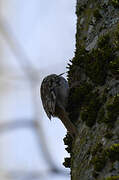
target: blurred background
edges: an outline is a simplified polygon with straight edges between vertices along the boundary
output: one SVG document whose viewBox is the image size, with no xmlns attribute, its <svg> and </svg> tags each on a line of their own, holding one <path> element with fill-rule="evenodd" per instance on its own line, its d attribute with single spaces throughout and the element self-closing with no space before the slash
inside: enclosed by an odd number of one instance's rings
<svg viewBox="0 0 119 180">
<path fill-rule="evenodd" d="M 66 67 L 68 61 L 74 56 L 75 42 L 75 29 L 76 25 L 75 6 L 75 0 L 29 0 L 0 0 L 0 179 L 5 180 L 70 180 L 69 170 L 65 169 L 62 164 L 64 160 L 64 158 L 69 156 L 65 150 L 63 139 L 66 133 L 66 131 L 59 119 L 53 118 L 51 122 L 48 119 L 42 107 L 40 96 L 40 84 L 43 78 L 47 75 L 53 73 L 59 74 L 67 71 Z"/>
</svg>

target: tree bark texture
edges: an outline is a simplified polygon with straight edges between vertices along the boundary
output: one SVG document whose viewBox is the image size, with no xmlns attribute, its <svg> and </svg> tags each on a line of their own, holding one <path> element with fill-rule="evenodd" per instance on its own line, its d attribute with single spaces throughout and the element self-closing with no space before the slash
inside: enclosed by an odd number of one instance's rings
<svg viewBox="0 0 119 180">
<path fill-rule="evenodd" d="M 119 0 L 77 0 L 76 8 L 77 20 L 76 43 L 75 55 L 68 65 L 68 79 L 70 86 L 70 90 L 67 111 L 68 111 L 70 120 L 77 126 L 79 133 L 72 145 L 72 150 L 69 142 L 65 140 L 67 145 L 69 144 L 68 152 L 71 152 L 71 159 L 70 163 L 71 169 L 71 180 L 119 180 Z"/>
</svg>

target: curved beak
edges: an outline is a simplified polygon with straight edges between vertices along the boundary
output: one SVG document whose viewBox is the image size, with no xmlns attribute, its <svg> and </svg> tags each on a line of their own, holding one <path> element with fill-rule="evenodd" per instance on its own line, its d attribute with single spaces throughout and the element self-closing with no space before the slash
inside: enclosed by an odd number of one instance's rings
<svg viewBox="0 0 119 180">
<path fill-rule="evenodd" d="M 68 71 L 65 72 L 60 74 L 57 76 L 62 76 L 64 74 L 68 72 Z"/>
</svg>

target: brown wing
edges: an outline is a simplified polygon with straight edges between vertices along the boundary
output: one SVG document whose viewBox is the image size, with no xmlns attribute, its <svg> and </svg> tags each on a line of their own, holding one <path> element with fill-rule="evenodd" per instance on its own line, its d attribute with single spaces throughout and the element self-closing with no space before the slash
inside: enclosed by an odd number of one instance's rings
<svg viewBox="0 0 119 180">
<path fill-rule="evenodd" d="M 52 90 L 50 85 L 49 87 L 49 81 L 45 81 L 48 79 L 44 79 L 44 80 L 41 85 L 41 91 L 40 89 L 41 93 L 41 98 L 44 109 L 49 119 L 51 119 L 51 116 L 54 116 L 55 110 L 56 100 L 56 96 L 54 90 L 53 92 L 53 88 Z"/>
</svg>

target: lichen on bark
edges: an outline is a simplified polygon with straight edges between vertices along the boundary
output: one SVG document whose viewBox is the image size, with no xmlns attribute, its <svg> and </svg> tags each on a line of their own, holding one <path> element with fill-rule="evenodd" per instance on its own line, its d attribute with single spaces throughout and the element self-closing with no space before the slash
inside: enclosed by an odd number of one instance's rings
<svg viewBox="0 0 119 180">
<path fill-rule="evenodd" d="M 108 1 L 110 0 L 77 0 L 76 10 L 77 18 L 76 46 L 74 58 L 68 63 L 68 78 L 70 89 L 67 110 L 71 120 L 77 127 L 79 131 L 79 135 L 71 145 L 67 149 L 71 154 L 71 159 L 70 163 L 71 169 L 71 180 L 109 180 L 118 179 L 119 175 L 119 105 L 119 6 L 119 2 L 114 0 Z"/>
</svg>

